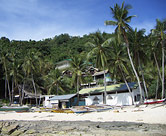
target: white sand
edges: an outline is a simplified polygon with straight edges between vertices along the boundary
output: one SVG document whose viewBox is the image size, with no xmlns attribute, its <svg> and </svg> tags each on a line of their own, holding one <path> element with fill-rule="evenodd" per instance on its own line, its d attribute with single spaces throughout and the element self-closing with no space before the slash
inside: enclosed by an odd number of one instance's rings
<svg viewBox="0 0 166 136">
<path fill-rule="evenodd" d="M 124 107 L 123 109 L 111 110 L 103 112 L 95 112 L 83 114 L 69 113 L 51 113 L 47 112 L 37 113 L 38 112 L 32 113 L 31 112 L 25 113 L 21 113 L 9 112 L 3 113 L 5 112 L 0 112 L 0 120 L 31 120 L 35 121 L 40 120 L 59 121 L 96 121 L 104 122 L 109 121 L 119 121 L 136 122 L 140 122 L 152 124 L 166 124 L 166 105 L 164 106 L 159 107 L 155 108 L 153 108 L 160 105 L 149 105 L 147 108 L 144 104 L 143 106 L 139 107 L 136 108 L 132 106 L 128 107 Z M 120 112 L 114 112 L 118 110 Z"/>
</svg>

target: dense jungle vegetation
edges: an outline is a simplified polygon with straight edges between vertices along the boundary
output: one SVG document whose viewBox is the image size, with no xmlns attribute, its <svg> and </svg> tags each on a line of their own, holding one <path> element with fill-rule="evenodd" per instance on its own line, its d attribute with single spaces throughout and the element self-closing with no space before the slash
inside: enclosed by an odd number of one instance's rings
<svg viewBox="0 0 166 136">
<path fill-rule="evenodd" d="M 88 83 L 91 79 L 90 75 L 85 77 L 86 69 L 90 66 L 92 66 L 102 70 L 108 69 L 112 79 L 116 79 L 117 82 L 134 82 L 141 83 L 148 98 L 165 98 L 165 89 L 166 85 L 165 82 L 166 64 L 165 60 L 166 42 L 166 20 L 156 20 L 156 25 L 147 36 L 145 33 L 145 29 L 138 30 L 137 28 L 133 28 L 128 24 L 133 16 L 128 16 L 129 7 L 124 7 L 123 2 L 122 6 L 116 5 L 111 8 L 112 13 L 115 20 L 111 21 L 105 21 L 105 25 L 115 25 L 115 32 L 111 34 L 99 31 L 82 36 L 71 36 L 68 34 L 63 34 L 56 36 L 53 38 L 45 39 L 38 41 L 33 40 L 23 41 L 11 40 L 5 37 L 0 37 L 0 86 L 0 97 L 13 101 L 12 98 L 15 90 L 19 90 L 20 97 L 22 95 L 21 88 L 27 87 L 35 93 L 48 94 L 61 94 L 76 93 L 80 87 L 80 84 L 84 82 Z M 70 59 L 72 66 L 68 69 L 72 72 L 72 76 L 66 76 L 62 74 L 62 71 L 55 69 L 56 63 L 66 59 Z"/>
</svg>

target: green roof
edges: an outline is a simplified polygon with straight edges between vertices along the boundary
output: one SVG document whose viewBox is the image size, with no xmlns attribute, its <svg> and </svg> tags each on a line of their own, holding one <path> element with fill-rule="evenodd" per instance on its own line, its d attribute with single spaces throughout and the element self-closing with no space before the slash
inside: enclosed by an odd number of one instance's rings
<svg viewBox="0 0 166 136">
<path fill-rule="evenodd" d="M 106 89 L 107 92 L 120 91 L 128 90 L 127 86 L 125 85 L 127 84 L 122 83 L 120 84 L 115 84 L 107 86 Z M 79 94 L 91 94 L 100 93 L 104 92 L 104 87 L 96 87 L 94 88 L 89 88 L 81 89 L 79 92 Z M 138 85 L 135 83 L 128 83 L 129 87 L 132 88 L 136 88 Z"/>
</svg>

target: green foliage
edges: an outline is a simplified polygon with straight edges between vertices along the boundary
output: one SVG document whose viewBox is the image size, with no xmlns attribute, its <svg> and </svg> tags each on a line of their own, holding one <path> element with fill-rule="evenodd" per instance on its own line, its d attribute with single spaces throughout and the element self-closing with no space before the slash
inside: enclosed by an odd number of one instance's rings
<svg viewBox="0 0 166 136">
<path fill-rule="evenodd" d="M 81 37 L 79 36 L 71 36 L 68 34 L 62 34 L 54 37 L 38 41 L 31 40 L 27 41 L 20 41 L 14 40 L 10 41 L 7 37 L 1 37 L 0 42 L 0 63 L 1 73 L 0 81 L 4 80 L 2 86 L 4 86 L 1 94 L 5 94 L 5 80 L 10 85 L 6 87 L 7 91 L 7 97 L 9 97 L 11 84 L 14 80 L 14 87 L 16 88 L 20 85 L 26 84 L 30 86 L 29 88 L 33 89 L 32 83 L 29 83 L 33 76 L 37 90 L 43 94 L 57 94 L 55 93 L 62 94 L 75 93 L 81 83 L 88 83 L 93 81 L 92 77 L 86 73 L 86 70 L 89 65 L 93 65 L 101 70 L 108 68 L 112 79 L 116 79 L 118 81 L 123 81 L 122 77 L 120 73 L 120 69 L 121 67 L 127 81 L 131 82 L 136 80 L 129 62 L 124 41 L 129 43 L 131 56 L 134 61 L 134 64 L 140 76 L 141 74 L 140 66 L 142 67 L 147 85 L 150 98 L 155 98 L 156 82 L 159 77 L 158 70 L 156 66 L 156 62 L 157 61 L 159 68 L 159 72 L 162 73 L 162 49 L 166 51 L 164 46 L 166 37 L 165 31 L 166 27 L 166 21 L 156 20 L 156 26 L 150 35 L 146 36 L 144 29 L 139 30 L 131 28 L 128 24 L 134 16 L 128 16 L 128 10 L 132 7 L 128 5 L 125 7 L 123 2 L 120 7 L 117 3 L 113 8 L 110 8 L 113 14 L 114 21 L 105 21 L 105 25 L 112 25 L 117 26 L 114 33 L 110 34 L 98 31 Z M 71 68 L 66 69 L 72 71 L 72 76 L 61 74 L 65 71 L 59 71 L 55 68 L 57 62 L 64 60 L 65 59 L 71 59 Z M 161 97 L 161 81 L 159 80 L 158 96 Z M 98 83 L 103 85 L 103 79 Z M 138 58 L 140 61 L 141 65 L 139 65 Z M 153 56 L 156 55 L 156 61 Z M 166 66 L 165 69 L 165 74 L 166 72 Z"/>
</svg>

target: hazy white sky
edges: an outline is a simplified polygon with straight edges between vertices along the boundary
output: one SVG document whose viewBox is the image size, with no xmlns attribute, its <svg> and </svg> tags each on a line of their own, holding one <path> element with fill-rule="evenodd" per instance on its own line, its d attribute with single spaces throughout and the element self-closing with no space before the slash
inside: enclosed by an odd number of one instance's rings
<svg viewBox="0 0 166 136">
<path fill-rule="evenodd" d="M 112 33 L 114 31 L 114 27 L 108 26 L 104 26 L 104 20 L 112 20 L 112 16 L 109 7 L 113 7 L 116 2 L 120 4 L 124 1 L 120 0 L 0 0 L 0 37 L 5 36 L 11 40 L 15 39 L 16 40 L 30 40 L 28 39 L 37 40 L 41 40 L 47 38 L 51 38 L 55 36 L 63 33 L 67 33 L 71 35 L 80 36 L 99 30 Z M 137 17 L 133 19 L 130 24 L 133 28 L 137 27 L 139 29 L 146 28 L 147 32 L 154 27 L 156 18 L 162 19 L 166 18 L 165 14 L 166 10 L 165 6 L 166 4 L 166 0 L 126 0 L 124 4 L 131 4 L 133 8 L 130 11 L 130 15 L 137 15 Z"/>
</svg>

